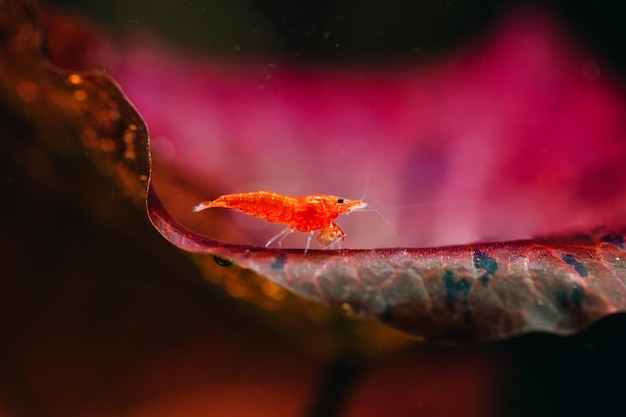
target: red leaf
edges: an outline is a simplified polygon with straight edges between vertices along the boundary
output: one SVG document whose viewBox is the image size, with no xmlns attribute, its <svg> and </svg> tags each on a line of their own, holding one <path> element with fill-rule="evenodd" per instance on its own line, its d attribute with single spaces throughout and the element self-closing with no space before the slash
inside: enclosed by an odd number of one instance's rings
<svg viewBox="0 0 626 417">
<path fill-rule="evenodd" d="M 148 197 L 148 213 L 154 225 L 170 242 L 187 251 L 214 255 L 218 264 L 228 266 L 231 260 L 256 272 L 300 295 L 360 316 L 377 319 L 412 335 L 438 342 L 466 342 L 503 338 L 523 333 L 539 331 L 563 334 L 575 332 L 603 316 L 626 309 L 626 256 L 623 233 L 595 233 L 591 236 L 576 235 L 559 238 L 469 245 L 439 248 L 323 251 L 275 250 L 225 244 L 193 233 L 179 225 L 164 209 L 155 193 L 150 191 Z"/>
<path fill-rule="evenodd" d="M 540 331 L 564 334 L 576 331 L 604 316 L 626 309 L 626 264 L 624 260 L 624 231 L 575 235 L 558 238 L 422 249 L 388 249 L 331 251 L 271 250 L 223 243 L 188 230 L 175 221 L 164 208 L 154 190 L 147 190 L 150 155 L 146 126 L 114 83 L 101 74 L 75 74 L 45 67 L 23 66 L 38 71 L 16 75 L 16 88 L 9 100 L 28 104 L 28 110 L 52 121 L 41 125 L 55 127 L 54 119 L 65 129 L 67 120 L 76 137 L 82 137 L 92 162 L 128 195 L 143 200 L 146 190 L 148 215 L 159 232 L 173 244 L 187 251 L 206 254 L 225 267 L 234 262 L 251 269 L 297 294 L 360 316 L 377 319 L 412 335 L 439 342 L 466 342 L 501 338 L 527 332 Z M 12 65 L 19 68 L 22 49 L 36 46 L 35 31 L 31 28 L 30 35 L 4 49 L 13 58 Z M 45 86 L 45 94 L 38 94 L 24 78 L 29 75 L 37 86 Z M 88 114 L 81 104 L 83 93 L 90 97 Z M 29 59 L 40 59 L 33 54 Z"/>
</svg>

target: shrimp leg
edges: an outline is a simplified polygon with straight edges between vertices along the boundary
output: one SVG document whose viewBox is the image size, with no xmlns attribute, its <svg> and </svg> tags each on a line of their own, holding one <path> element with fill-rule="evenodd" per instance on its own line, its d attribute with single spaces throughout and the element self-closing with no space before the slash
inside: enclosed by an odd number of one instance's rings
<svg viewBox="0 0 626 417">
<path fill-rule="evenodd" d="M 307 240 L 304 252 L 306 254 L 308 251 L 309 250 L 311 241 L 314 234 L 313 230 L 312 232 L 309 232 L 307 239 Z"/>
<path fill-rule="evenodd" d="M 281 243 L 287 236 L 296 230 L 290 227 L 287 227 L 273 237 L 266 243 L 265 247 L 269 247 L 273 242 L 278 241 L 279 246 L 281 246 Z M 304 252 L 305 254 L 309 251 L 311 241 L 314 234 L 314 232 L 310 232 L 308 235 L 306 244 Z"/>
<path fill-rule="evenodd" d="M 269 247 L 273 242 L 278 241 L 278 245 L 281 246 L 282 240 L 295 231 L 296 230 L 290 227 L 287 227 L 273 237 L 266 243 L 265 247 Z"/>
</svg>

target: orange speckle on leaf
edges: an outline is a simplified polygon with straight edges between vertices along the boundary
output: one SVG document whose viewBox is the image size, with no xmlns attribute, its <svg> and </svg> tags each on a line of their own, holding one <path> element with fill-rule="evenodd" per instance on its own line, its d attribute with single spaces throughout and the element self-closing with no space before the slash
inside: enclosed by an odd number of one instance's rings
<svg viewBox="0 0 626 417">
<path fill-rule="evenodd" d="M 136 136 L 136 135 L 131 129 L 127 129 L 125 133 L 124 134 L 124 141 L 128 144 L 132 144 Z"/>
<path fill-rule="evenodd" d="M 25 23 L 20 26 L 14 38 L 14 45 L 17 50 L 21 50 L 32 45 L 31 43 L 36 34 L 35 29 L 33 25 L 29 23 Z"/>
<path fill-rule="evenodd" d="M 343 312 L 347 314 L 351 314 L 354 312 L 352 307 L 349 303 L 345 303 L 345 302 L 341 304 L 341 307 L 340 307 Z"/>
<path fill-rule="evenodd" d="M 74 92 L 74 98 L 78 101 L 83 101 L 87 99 L 87 93 L 84 91 L 86 90 L 79 89 Z"/>
<path fill-rule="evenodd" d="M 72 84 L 77 85 L 81 83 L 83 81 L 81 76 L 77 74 L 72 74 L 68 76 L 68 81 Z"/>
<path fill-rule="evenodd" d="M 115 141 L 109 138 L 103 138 L 99 140 L 99 146 L 101 150 L 105 152 L 109 152 L 115 150 L 117 147 Z"/>
<path fill-rule="evenodd" d="M 265 281 L 261 284 L 262 286 L 262 291 L 268 296 L 276 300 L 282 300 L 286 295 L 285 290 L 281 287 L 274 283 L 270 281 Z"/>
<path fill-rule="evenodd" d="M 229 295 L 236 298 L 244 298 L 247 292 L 246 287 L 241 281 L 240 276 L 236 275 L 232 275 L 227 278 L 224 283 L 224 287 Z"/>
<path fill-rule="evenodd" d="M 23 101 L 28 102 L 32 102 L 38 97 L 39 93 L 39 88 L 33 81 L 28 80 L 22 81 L 17 84 L 16 88 L 18 94 Z"/>
<path fill-rule="evenodd" d="M 81 141 L 83 145 L 87 148 L 94 148 L 99 145 L 98 144 L 98 136 L 95 130 L 91 129 L 87 128 L 89 129 L 84 129 L 81 133 Z"/>
</svg>

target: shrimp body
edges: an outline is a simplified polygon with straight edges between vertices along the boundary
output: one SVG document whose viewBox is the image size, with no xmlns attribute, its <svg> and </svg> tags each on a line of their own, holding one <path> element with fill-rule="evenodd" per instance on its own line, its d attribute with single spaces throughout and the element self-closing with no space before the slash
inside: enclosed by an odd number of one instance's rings
<svg viewBox="0 0 626 417">
<path fill-rule="evenodd" d="M 224 195 L 212 201 L 202 202 L 194 208 L 195 212 L 210 208 L 218 207 L 234 209 L 270 222 L 287 225 L 287 229 L 269 241 L 268 245 L 278 238 L 282 238 L 294 230 L 312 234 L 319 230 L 318 241 L 323 246 L 330 246 L 344 239 L 345 234 L 334 221 L 339 215 L 366 207 L 366 203 L 358 200 L 350 200 L 330 195 L 311 195 L 299 197 L 294 197 L 276 193 L 263 191 Z"/>
</svg>

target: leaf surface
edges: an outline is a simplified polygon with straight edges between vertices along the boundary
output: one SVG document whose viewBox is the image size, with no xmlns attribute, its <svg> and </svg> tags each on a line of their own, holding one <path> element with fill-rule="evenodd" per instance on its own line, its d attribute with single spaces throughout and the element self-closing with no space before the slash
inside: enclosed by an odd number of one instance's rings
<svg viewBox="0 0 626 417">
<path fill-rule="evenodd" d="M 227 267 L 233 262 L 252 270 L 294 293 L 352 314 L 381 321 L 414 336 L 437 342 L 471 342 L 502 338 L 528 332 L 539 331 L 565 334 L 577 331 L 604 316 L 626 309 L 626 270 L 624 242 L 624 229 L 598 231 L 562 237 L 421 249 L 413 248 L 390 248 L 365 250 L 313 251 L 266 249 L 220 242 L 185 228 L 167 212 L 153 188 L 149 188 L 150 150 L 147 129 L 137 112 L 114 82 L 101 73 L 74 73 L 46 65 L 37 52 L 38 33 L 33 24 L 15 27 L 6 16 L 14 16 L 23 5 L 22 1 L 4 3 L 2 27 L 13 29 L 2 45 L 5 65 L 0 68 L 4 75 L 4 99 L 25 115 L 46 118 L 49 122 L 40 124 L 51 129 L 67 129 L 82 142 L 73 144 L 73 157 L 95 165 L 109 178 L 113 179 L 117 190 L 137 202 L 147 201 L 147 212 L 156 229 L 170 242 L 183 250 L 212 257 L 220 265 Z M 60 143 L 47 143 L 50 149 L 60 149 Z"/>
<path fill-rule="evenodd" d="M 226 266 L 232 261 L 251 269 L 297 294 L 360 316 L 380 320 L 409 334 L 435 342 L 463 342 L 496 339 L 537 331 L 565 334 L 576 332 L 598 319 L 626 308 L 626 252 L 624 248 L 624 233 L 596 232 L 590 235 L 574 235 L 548 239 L 466 245 L 441 248 L 321 251 L 275 250 L 225 244 L 194 233 L 177 224 L 164 209 L 155 193 L 150 192 L 148 198 L 148 212 L 156 228 L 171 242 L 184 250 L 215 256 L 218 264 Z"/>
</svg>

